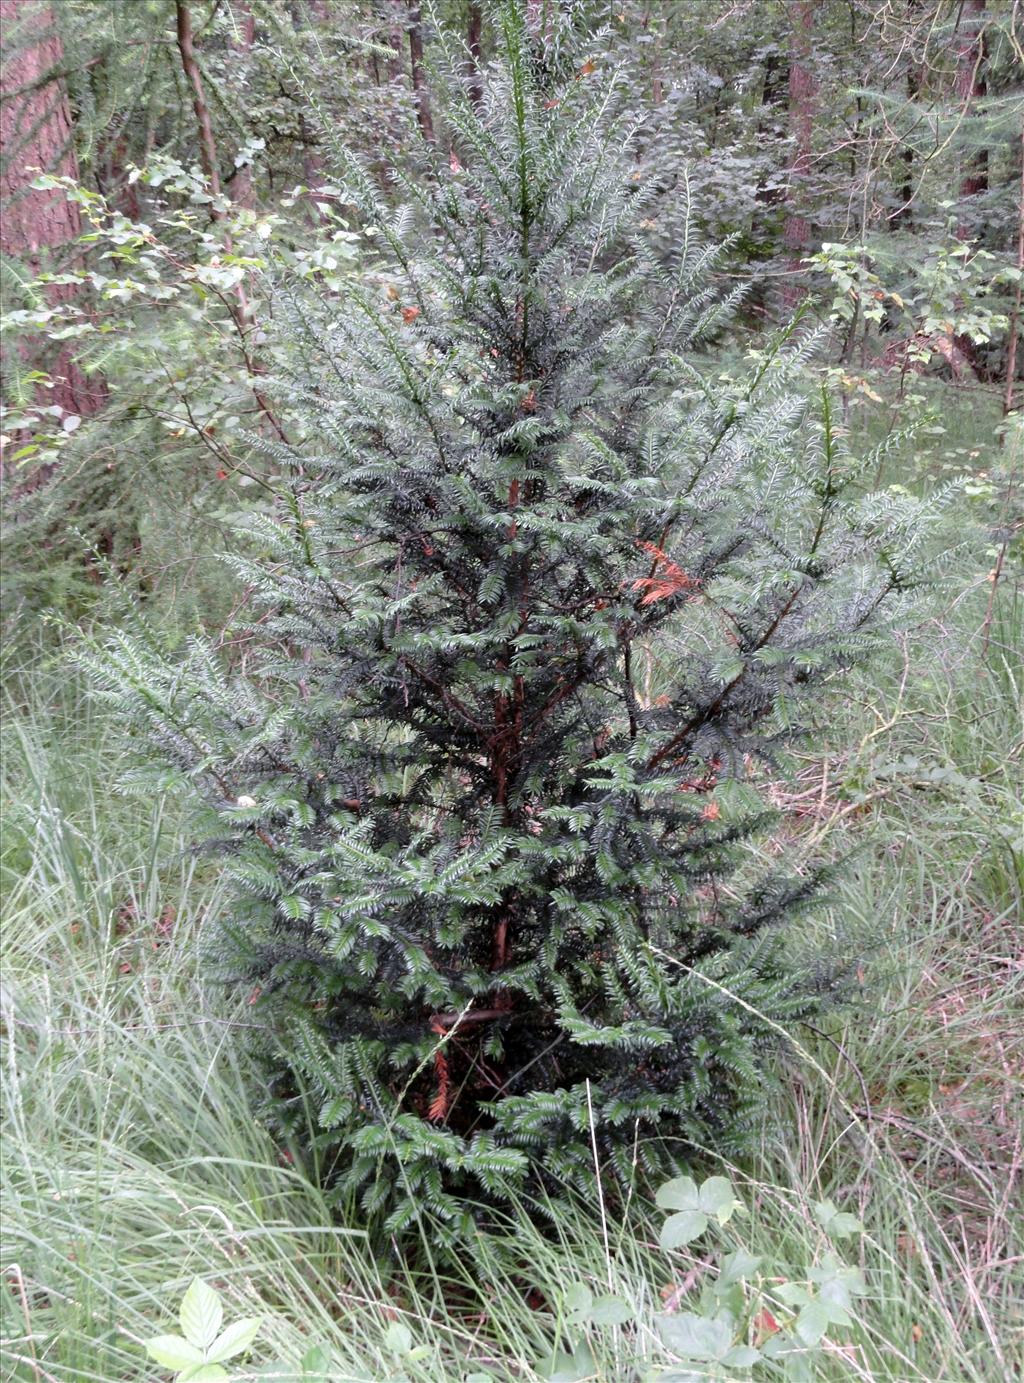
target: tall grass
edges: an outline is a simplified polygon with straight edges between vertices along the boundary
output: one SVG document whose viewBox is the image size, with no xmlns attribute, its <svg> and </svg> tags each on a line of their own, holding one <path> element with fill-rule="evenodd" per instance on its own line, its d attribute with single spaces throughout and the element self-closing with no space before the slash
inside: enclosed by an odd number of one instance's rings
<svg viewBox="0 0 1024 1383">
<path fill-rule="evenodd" d="M 579 1282 L 626 1298 L 636 1324 L 592 1330 L 593 1378 L 628 1383 L 664 1360 L 653 1319 L 666 1305 L 684 1308 L 714 1266 L 701 1243 L 668 1257 L 657 1246 L 658 1213 L 634 1203 L 626 1220 L 601 1221 L 600 1207 L 570 1207 L 543 1233 L 524 1212 L 441 1265 L 432 1258 L 428 1227 L 418 1253 L 404 1259 L 367 1240 L 358 1221 L 334 1225 L 314 1178 L 254 1120 L 249 1099 L 259 1075 L 245 1056 L 250 1010 L 203 983 L 204 934 L 220 908 L 218 877 L 187 852 L 187 833 L 170 803 L 119 794 L 127 756 L 118 728 L 94 710 L 59 656 L 12 679 L 4 728 L 3 1230 L 2 1355 L 7 1377 L 32 1383 L 133 1383 L 167 1377 L 146 1361 L 143 1340 L 173 1327 L 175 1304 L 195 1274 L 218 1286 L 230 1314 L 261 1314 L 265 1324 L 252 1357 L 291 1378 L 311 1341 L 333 1350 L 332 1380 L 533 1379 L 556 1347 L 571 1353 L 581 1334 L 565 1325 L 565 1290 Z M 861 951 L 860 987 L 850 1008 L 792 1048 L 752 1159 L 730 1170 L 751 1212 L 727 1231 L 777 1275 L 800 1277 L 827 1247 L 811 1207 L 826 1195 L 862 1216 L 867 1231 L 853 1249 L 870 1285 L 853 1332 L 839 1332 L 814 1377 L 988 1383 L 1018 1376 L 1023 1360 L 1020 1091 L 1024 1072 L 1019 815 L 1020 739 L 1017 604 L 1001 597 L 984 657 L 980 644 L 988 591 L 980 584 L 855 687 L 789 796 L 805 840 L 859 846 L 820 921 Z"/>
</svg>

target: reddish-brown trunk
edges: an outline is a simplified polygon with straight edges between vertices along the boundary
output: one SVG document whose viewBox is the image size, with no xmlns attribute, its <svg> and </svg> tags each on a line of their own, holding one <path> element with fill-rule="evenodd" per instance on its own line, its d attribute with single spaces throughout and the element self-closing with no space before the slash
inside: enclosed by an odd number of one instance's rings
<svg viewBox="0 0 1024 1383">
<path fill-rule="evenodd" d="M 3 214 L 0 226 L 0 254 L 21 265 L 29 278 L 73 256 L 71 248 L 81 231 L 79 209 L 58 190 L 37 190 L 30 186 L 40 170 L 77 180 L 78 170 L 68 98 L 62 83 L 47 76 L 62 66 L 63 53 L 52 6 L 21 0 L 0 0 L 0 25 L 14 47 L 0 78 L 5 97 L 10 96 L 0 107 L 0 142 L 3 152 L 0 192 Z M 26 363 L 48 370 L 55 387 L 46 391 L 45 400 L 81 417 L 96 412 L 107 396 L 101 375 L 86 376 L 75 362 L 73 350 L 66 346 L 50 361 L 34 359 L 23 346 L 18 349 Z M 49 287 L 47 296 L 53 307 L 73 300 L 77 290 L 73 284 Z"/>
<path fill-rule="evenodd" d="M 816 0 L 791 0 L 788 9 L 790 37 L 789 94 L 789 125 L 794 148 L 789 171 L 789 182 L 783 238 L 788 261 L 788 272 L 784 281 L 783 298 L 788 307 L 794 306 L 802 295 L 802 264 L 810 247 L 811 230 L 808 193 L 813 154 L 813 135 L 817 90 L 811 66 Z"/>
<path fill-rule="evenodd" d="M 424 139 L 434 142 L 434 133 L 430 98 L 423 63 L 423 46 L 421 6 L 417 3 L 410 3 L 408 10 L 409 21 L 408 25 L 412 84 L 416 100 L 417 117 Z"/>
<path fill-rule="evenodd" d="M 219 200 L 221 189 L 216 145 L 200 67 L 195 53 L 190 0 L 175 0 L 176 38 L 184 73 L 192 90 L 193 104 L 197 125 L 200 163 L 214 198 Z M 210 209 L 211 219 L 220 219 L 224 214 L 215 204 Z"/>
</svg>

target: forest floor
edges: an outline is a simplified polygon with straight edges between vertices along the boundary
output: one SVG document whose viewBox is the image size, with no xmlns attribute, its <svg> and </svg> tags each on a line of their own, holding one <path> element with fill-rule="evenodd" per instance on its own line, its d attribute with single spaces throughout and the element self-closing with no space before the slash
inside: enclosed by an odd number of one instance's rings
<svg viewBox="0 0 1024 1383">
<path fill-rule="evenodd" d="M 250 1357 L 278 1378 L 300 1379 L 298 1360 L 312 1343 L 330 1347 L 337 1380 L 644 1379 L 662 1358 L 654 1316 L 686 1308 L 710 1266 L 700 1243 L 666 1256 L 658 1246 L 658 1212 L 634 1203 L 626 1217 L 601 1218 L 600 1207 L 567 1210 L 547 1233 L 523 1215 L 482 1235 L 463 1262 L 434 1261 L 428 1224 L 415 1255 L 372 1254 L 357 1214 L 333 1226 L 313 1170 L 299 1167 L 254 1118 L 247 1094 L 256 1078 L 241 1040 L 253 1017 L 243 1001 L 231 1007 L 204 982 L 204 937 L 221 905 L 218 878 L 187 852 L 183 826 L 170 802 L 121 792 L 129 755 L 116 723 L 88 700 L 62 649 L 49 648 L 8 675 L 4 728 L 4 1094 L 2 1346 L 4 1376 L 33 1383 L 164 1379 L 145 1357 L 144 1340 L 173 1329 L 180 1295 L 196 1274 L 221 1290 L 227 1317 L 258 1314 L 264 1322 Z M 831 1330 L 812 1378 L 990 1383 L 1024 1376 L 1024 1129 L 1024 939 L 1020 925 L 1024 870 L 1020 838 L 1022 597 L 1006 579 L 993 594 L 983 543 L 956 561 L 918 626 L 893 644 L 891 656 L 837 691 L 827 728 L 776 793 L 798 813 L 791 829 L 809 846 L 848 856 L 826 908 L 813 923 L 861 955 L 853 1000 L 791 1050 L 750 1159 L 727 1169 L 750 1213 L 730 1224 L 731 1245 L 762 1256 L 768 1272 L 788 1273 L 821 1257 L 815 1205 L 828 1197 L 860 1218 L 865 1231 L 845 1249 L 868 1283 L 851 1328 Z M 634 1316 L 631 1325 L 570 1324 L 568 1295 L 581 1284 L 625 1298 Z"/>
</svg>

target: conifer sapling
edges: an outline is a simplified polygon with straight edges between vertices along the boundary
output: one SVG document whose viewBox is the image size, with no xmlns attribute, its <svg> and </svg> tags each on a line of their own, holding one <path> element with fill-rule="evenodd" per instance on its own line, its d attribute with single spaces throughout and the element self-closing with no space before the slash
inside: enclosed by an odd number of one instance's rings
<svg viewBox="0 0 1024 1383">
<path fill-rule="evenodd" d="M 467 1201 L 592 1179 L 594 1159 L 622 1182 L 664 1158 L 656 1135 L 735 1149 L 760 1102 L 763 1052 L 820 1000 L 789 954 L 783 924 L 819 893 L 820 870 L 777 871 L 750 848 L 772 817 L 755 786 L 760 767 L 795 733 L 799 704 L 853 659 L 904 600 L 922 513 L 908 497 L 859 495 L 862 471 L 836 435 L 826 393 L 813 411 L 789 385 L 811 348 L 794 328 L 783 332 L 738 385 L 701 366 L 737 300 L 715 286 L 723 250 L 687 231 L 667 262 L 647 248 L 644 225 L 658 216 L 658 189 L 633 180 L 628 132 L 615 120 L 613 74 L 576 67 L 541 77 L 520 3 L 495 7 L 499 52 L 480 94 L 457 40 L 439 29 L 438 139 L 384 196 L 368 172 L 342 150 L 346 196 L 365 230 L 368 273 L 363 290 L 320 300 L 283 270 L 274 286 L 280 367 L 271 386 L 300 443 L 260 442 L 274 475 L 275 503 L 256 524 L 256 552 L 232 560 L 259 609 L 258 654 L 238 673 L 203 639 L 172 657 L 149 632 L 114 637 L 98 669 L 105 687 L 136 713 L 212 816 L 211 838 L 233 882 L 233 905 L 222 926 L 225 962 L 265 1019 L 283 1120 L 310 1099 L 337 1186 L 399 1231 L 423 1209 L 464 1228 Z"/>
</svg>

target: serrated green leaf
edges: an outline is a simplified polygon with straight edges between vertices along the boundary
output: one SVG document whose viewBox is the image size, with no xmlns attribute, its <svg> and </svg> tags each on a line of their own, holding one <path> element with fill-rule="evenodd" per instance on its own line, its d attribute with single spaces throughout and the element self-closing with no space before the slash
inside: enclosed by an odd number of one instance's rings
<svg viewBox="0 0 1024 1383">
<path fill-rule="evenodd" d="M 596 1367 L 593 1355 L 585 1341 L 581 1341 L 571 1355 L 562 1350 L 555 1350 L 551 1355 L 536 1366 L 536 1371 L 540 1377 L 550 1383 L 581 1383 L 593 1375 Z"/>
<path fill-rule="evenodd" d="M 710 1284 L 705 1298 L 709 1301 L 713 1299 L 719 1308 L 728 1311 L 738 1318 L 746 1309 L 746 1295 L 744 1283 L 739 1281 L 725 1286 L 718 1282 Z M 701 1300 L 705 1299 L 704 1293 Z"/>
<path fill-rule="evenodd" d="M 843 1266 L 832 1257 L 828 1256 L 821 1267 L 810 1269 L 808 1275 L 811 1280 L 819 1284 L 819 1294 L 821 1299 L 830 1301 L 846 1307 L 851 1307 L 854 1296 L 864 1295 L 868 1290 L 862 1274 L 858 1268 Z"/>
<path fill-rule="evenodd" d="M 722 1207 L 731 1204 L 737 1199 L 731 1182 L 727 1177 L 715 1176 L 705 1180 L 699 1188 L 698 1199 L 699 1208 L 709 1215 L 717 1215 Z"/>
<path fill-rule="evenodd" d="M 589 1322 L 596 1326 L 611 1326 L 620 1325 L 633 1318 L 634 1312 L 627 1302 L 618 1296 L 608 1294 L 595 1299 L 588 1314 Z"/>
<path fill-rule="evenodd" d="M 659 1241 L 663 1250 L 669 1251 L 689 1243 L 704 1233 L 708 1226 L 708 1217 L 701 1212 L 696 1210 L 685 1210 L 671 1216 L 665 1221 L 660 1232 Z"/>
<path fill-rule="evenodd" d="M 810 1293 L 805 1287 L 797 1283 L 788 1282 L 773 1288 L 774 1295 L 787 1305 L 802 1305 L 812 1300 Z"/>
<path fill-rule="evenodd" d="M 208 1350 L 207 1357 L 210 1362 L 224 1362 L 242 1353 L 250 1347 L 261 1326 L 261 1319 L 257 1317 L 241 1319 L 226 1327 Z"/>
<path fill-rule="evenodd" d="M 729 1368 L 738 1367 L 749 1367 L 760 1360 L 761 1354 L 759 1350 L 752 1346 L 744 1345 L 737 1345 L 728 1351 L 721 1359 L 722 1364 Z"/>
<path fill-rule="evenodd" d="M 187 1340 L 203 1351 L 207 1350 L 217 1336 L 222 1324 L 223 1310 L 218 1293 L 197 1276 L 189 1286 L 181 1302 L 179 1318 L 183 1334 Z"/>
<path fill-rule="evenodd" d="M 332 1366 L 331 1351 L 321 1343 L 310 1347 L 302 1356 L 301 1364 L 304 1374 L 311 1375 L 326 1375 Z"/>
<path fill-rule="evenodd" d="M 657 1323 L 662 1339 L 671 1350 L 684 1358 L 696 1360 L 721 1360 L 732 1346 L 735 1325 L 730 1315 L 724 1314 L 712 1317 L 688 1313 L 680 1313 L 675 1315 L 659 1317 Z"/>
<path fill-rule="evenodd" d="M 826 1233 L 836 1238 L 847 1238 L 863 1232 L 864 1226 L 857 1217 L 847 1212 L 839 1211 L 832 1200 L 827 1199 L 814 1205 L 815 1217 Z"/>
<path fill-rule="evenodd" d="M 403 1355 L 408 1353 L 412 1347 L 412 1336 L 407 1326 L 402 1322 L 396 1321 L 390 1324 L 385 1334 L 384 1341 L 385 1347 L 394 1354 Z"/>
<path fill-rule="evenodd" d="M 816 1345 L 824 1335 L 829 1325 L 829 1313 L 827 1305 L 817 1300 L 812 1300 L 802 1307 L 796 1322 L 795 1331 L 800 1340 L 807 1346 Z"/>
<path fill-rule="evenodd" d="M 203 1363 L 181 1374 L 178 1383 L 222 1383 L 230 1377 L 228 1373 L 219 1363 Z"/>
<path fill-rule="evenodd" d="M 824 1295 L 820 1298 L 821 1304 L 827 1309 L 830 1324 L 838 1324 L 848 1326 L 853 1324 L 853 1318 L 849 1310 L 841 1303 L 834 1301 L 829 1301 Z"/>
<path fill-rule="evenodd" d="M 790 1383 L 813 1383 L 812 1363 L 817 1353 L 807 1349 L 798 1342 L 787 1336 L 779 1334 L 771 1337 L 765 1344 L 762 1351 L 764 1357 L 781 1363 L 784 1378 Z"/>
<path fill-rule="evenodd" d="M 146 1342 L 146 1348 L 151 1358 L 163 1368 L 180 1371 L 204 1362 L 203 1352 L 193 1344 L 180 1336 L 172 1335 L 164 1335 L 152 1339 Z"/>
<path fill-rule="evenodd" d="M 591 1291 L 585 1284 L 577 1283 L 567 1289 L 564 1296 L 564 1306 L 571 1324 L 580 1324 L 587 1318 L 593 1304 L 593 1295 Z"/>
<path fill-rule="evenodd" d="M 753 1255 L 741 1248 L 725 1256 L 721 1261 L 718 1283 L 721 1287 L 752 1278 L 760 1266 L 762 1260 L 760 1256 Z"/>
<path fill-rule="evenodd" d="M 661 1185 L 656 1194 L 656 1203 L 661 1209 L 678 1210 L 700 1210 L 700 1195 L 695 1181 L 690 1176 L 681 1176 Z"/>
</svg>

